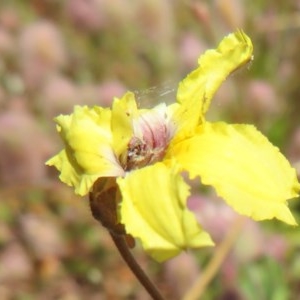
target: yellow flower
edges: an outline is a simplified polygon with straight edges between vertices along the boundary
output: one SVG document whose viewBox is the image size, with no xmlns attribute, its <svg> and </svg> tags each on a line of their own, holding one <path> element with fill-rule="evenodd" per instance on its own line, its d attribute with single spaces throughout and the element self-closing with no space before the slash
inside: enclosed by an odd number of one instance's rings
<svg viewBox="0 0 300 300">
<path fill-rule="evenodd" d="M 224 38 L 216 50 L 208 50 L 199 60 L 199 66 L 180 83 L 177 94 L 177 102 L 171 105 L 161 104 L 151 109 L 138 109 L 133 93 L 128 92 L 120 99 L 114 99 L 112 109 L 76 106 L 72 115 L 56 117 L 57 128 L 66 147 L 57 155 L 48 161 L 47 165 L 54 165 L 60 172 L 60 180 L 75 188 L 76 194 L 85 195 L 90 191 L 98 178 L 115 177 L 122 198 L 118 208 L 119 222 L 125 225 L 126 232 L 139 239 L 147 252 L 159 262 L 176 255 L 183 249 L 214 245 L 211 238 L 201 227 L 186 206 L 189 188 L 182 176 L 183 171 L 188 172 L 190 178 L 200 177 L 203 184 L 213 186 L 219 195 L 236 211 L 257 220 L 276 218 L 291 225 L 297 224 L 287 205 L 287 200 L 297 197 L 300 187 L 296 177 L 296 173 L 282 154 L 253 125 L 227 124 L 222 122 L 212 123 L 205 120 L 205 114 L 209 107 L 211 99 L 222 82 L 231 73 L 251 60 L 253 48 L 251 41 L 242 31 L 238 31 Z"/>
</svg>

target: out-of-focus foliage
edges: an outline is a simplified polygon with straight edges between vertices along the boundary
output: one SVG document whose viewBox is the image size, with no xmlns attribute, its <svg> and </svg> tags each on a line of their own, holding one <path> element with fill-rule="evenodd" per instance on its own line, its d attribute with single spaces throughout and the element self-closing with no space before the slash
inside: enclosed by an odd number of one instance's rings
<svg viewBox="0 0 300 300">
<path fill-rule="evenodd" d="M 280 147 L 300 173 L 300 55 L 300 0 L 263 1 L 227 0 L 180 1 L 138 0 L 133 1 L 119 0 L 51 0 L 1 0 L 0 5 L 0 294 L 3 299 L 147 299 L 146 294 L 119 257 L 107 234 L 91 217 L 87 199 L 75 197 L 71 190 L 59 183 L 56 172 L 43 163 L 61 147 L 55 133 L 53 117 L 61 113 L 71 113 L 74 104 L 110 105 L 113 96 L 120 96 L 128 89 L 135 90 L 141 106 L 148 106 L 155 102 L 173 100 L 176 83 L 195 66 L 199 55 L 206 49 L 215 46 L 222 36 L 240 27 L 253 39 L 255 59 L 249 69 L 237 72 L 226 81 L 217 94 L 209 112 L 209 120 L 224 119 L 231 122 L 253 123 Z M 271 222 L 255 223 L 248 221 L 239 240 L 214 281 L 207 290 L 203 299 L 296 299 L 299 294 L 300 257 L 298 251 L 300 244 L 299 229 Z M 147 269 L 167 297 L 177 300 L 190 286 L 192 281 L 201 273 L 215 249 L 197 251 L 180 256 L 162 265 L 155 264 L 136 247 L 134 251 L 141 264 Z M 213 191 L 200 189 L 199 196 L 190 199 L 190 206 L 201 223 L 208 228 L 217 244 L 221 241 L 236 217 L 234 213 L 214 196 Z M 296 200 L 292 208 L 299 223 L 299 205 Z"/>
</svg>

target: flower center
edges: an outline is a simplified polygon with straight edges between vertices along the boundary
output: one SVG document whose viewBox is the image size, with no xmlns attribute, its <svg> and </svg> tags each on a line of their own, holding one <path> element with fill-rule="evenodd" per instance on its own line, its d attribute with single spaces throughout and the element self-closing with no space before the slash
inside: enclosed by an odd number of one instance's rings
<svg viewBox="0 0 300 300">
<path fill-rule="evenodd" d="M 165 106 L 158 107 L 148 111 L 139 116 L 137 119 L 133 120 L 133 136 L 130 140 L 127 147 L 125 162 L 123 164 L 125 171 L 141 168 L 147 165 L 150 165 L 162 159 L 171 136 L 166 115 Z"/>
<path fill-rule="evenodd" d="M 165 149 L 165 147 L 161 147 L 153 148 L 148 145 L 145 141 L 142 140 L 137 137 L 133 137 L 130 141 L 128 147 L 126 163 L 125 170 L 130 170 L 143 167 L 147 165 L 149 165 L 161 160 L 164 155 Z"/>
</svg>

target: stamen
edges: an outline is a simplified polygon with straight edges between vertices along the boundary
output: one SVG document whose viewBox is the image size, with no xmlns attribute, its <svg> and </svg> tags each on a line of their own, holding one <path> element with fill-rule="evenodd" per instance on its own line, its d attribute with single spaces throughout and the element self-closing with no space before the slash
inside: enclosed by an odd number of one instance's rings
<svg viewBox="0 0 300 300">
<path fill-rule="evenodd" d="M 119 159 L 123 162 L 123 167 L 125 171 L 145 167 L 143 166 L 149 165 L 161 160 L 165 153 L 166 148 L 170 139 L 170 132 L 165 111 L 165 106 L 157 106 L 157 107 L 144 113 L 137 118 L 133 120 L 134 135 L 129 142 L 127 148 L 127 152 L 122 154 L 123 159 Z"/>
</svg>

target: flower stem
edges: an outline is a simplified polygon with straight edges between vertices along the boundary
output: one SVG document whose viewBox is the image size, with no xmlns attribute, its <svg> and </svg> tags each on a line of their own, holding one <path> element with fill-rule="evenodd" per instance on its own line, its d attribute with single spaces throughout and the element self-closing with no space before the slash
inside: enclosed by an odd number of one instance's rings
<svg viewBox="0 0 300 300">
<path fill-rule="evenodd" d="M 192 287 L 186 294 L 183 298 L 185 300 L 193 300 L 200 299 L 206 288 L 211 281 L 212 280 L 226 258 L 233 245 L 238 237 L 241 230 L 245 222 L 246 218 L 241 216 L 237 216 L 236 220 L 234 221 L 230 230 L 222 242 L 216 250 L 215 254 L 211 260 L 208 264 L 206 268 L 196 281 Z"/>
<path fill-rule="evenodd" d="M 134 274 L 139 281 L 147 291 L 151 297 L 155 300 L 164 300 L 163 296 L 161 294 L 142 269 L 133 256 L 127 245 L 127 243 L 123 235 L 119 235 L 115 234 L 112 232 L 110 232 L 111 237 L 115 244 L 120 254 L 128 266 Z"/>
<path fill-rule="evenodd" d="M 101 179 L 94 184 L 93 190 L 89 195 L 89 201 L 91 210 L 93 217 L 107 229 L 120 254 L 130 269 L 152 298 L 154 300 L 164 300 L 164 299 L 158 290 L 150 280 L 135 259 L 130 250 L 129 247 L 134 246 L 134 241 L 132 237 L 126 233 L 124 226 L 118 222 L 117 205 L 118 186 L 116 186 L 114 177 L 113 179 L 109 178 L 110 179 Z"/>
</svg>

